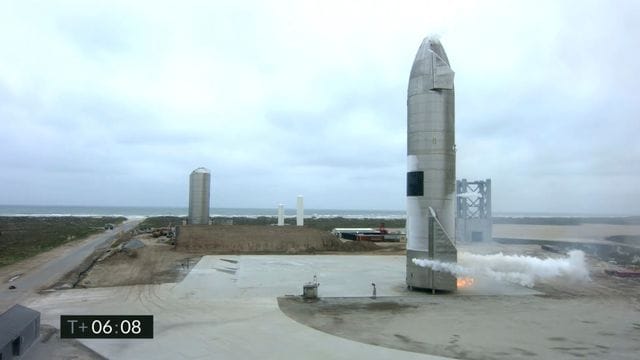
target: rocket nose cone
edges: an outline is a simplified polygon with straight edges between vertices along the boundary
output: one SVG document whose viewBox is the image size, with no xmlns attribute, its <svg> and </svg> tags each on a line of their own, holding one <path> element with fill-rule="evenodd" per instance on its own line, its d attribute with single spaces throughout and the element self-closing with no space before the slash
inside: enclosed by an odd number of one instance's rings
<svg viewBox="0 0 640 360">
<path fill-rule="evenodd" d="M 415 57 L 410 76 L 410 79 L 422 76 L 431 76 L 433 73 L 433 69 L 438 66 L 443 66 L 450 68 L 449 60 L 443 47 L 438 38 L 431 36 L 424 38 Z"/>
<path fill-rule="evenodd" d="M 454 77 L 454 73 L 450 66 L 448 58 L 442 45 L 436 37 L 430 36 L 423 40 L 417 53 L 410 74 L 408 90 L 408 95 L 411 96 L 429 90 L 453 90 L 454 86 L 453 81 Z"/>
<path fill-rule="evenodd" d="M 418 55 L 426 56 L 427 52 L 433 52 L 445 62 L 449 65 L 449 61 L 443 46 L 438 38 L 433 36 L 427 36 L 423 41 L 421 45 L 419 50 Z"/>
<path fill-rule="evenodd" d="M 430 47 L 431 50 L 442 59 L 446 62 L 447 65 L 450 65 L 449 62 L 447 55 L 442 45 L 439 40 L 435 39 L 430 39 L 429 43 Z"/>
</svg>

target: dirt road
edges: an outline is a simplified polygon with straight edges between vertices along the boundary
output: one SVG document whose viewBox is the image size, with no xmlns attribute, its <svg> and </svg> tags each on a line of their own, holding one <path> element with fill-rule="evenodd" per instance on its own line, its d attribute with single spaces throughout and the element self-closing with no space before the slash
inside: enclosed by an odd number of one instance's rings
<svg viewBox="0 0 640 360">
<path fill-rule="evenodd" d="M 14 304 L 24 300 L 39 290 L 54 282 L 59 278 L 79 265 L 97 249 L 108 246 L 117 236 L 121 232 L 130 231 L 143 219 L 128 220 L 112 230 L 100 234 L 94 235 L 71 246 L 60 249 L 54 249 L 46 253 L 38 255 L 39 264 L 35 264 L 31 258 L 19 263 L 10 265 L 0 270 L 0 278 L 3 282 L 0 289 L 0 312 L 4 311 Z M 8 288 L 15 285 L 15 289 Z"/>
</svg>

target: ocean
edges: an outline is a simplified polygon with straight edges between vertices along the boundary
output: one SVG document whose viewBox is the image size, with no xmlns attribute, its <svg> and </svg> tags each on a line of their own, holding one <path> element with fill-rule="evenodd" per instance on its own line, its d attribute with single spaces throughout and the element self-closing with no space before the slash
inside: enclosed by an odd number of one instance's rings
<svg viewBox="0 0 640 360">
<path fill-rule="evenodd" d="M 187 207 L 123 207 L 101 206 L 35 206 L 13 205 L 0 205 L 0 216 L 123 216 L 129 218 L 135 218 L 155 216 L 187 216 L 188 211 Z M 329 218 L 334 217 L 357 218 L 404 219 L 406 214 L 404 210 L 355 210 L 333 209 L 305 209 L 305 217 Z M 253 208 L 213 208 L 209 210 L 211 216 L 242 217 L 277 216 L 277 209 Z M 296 215 L 296 209 L 285 209 L 285 217 L 292 217 Z"/>
</svg>

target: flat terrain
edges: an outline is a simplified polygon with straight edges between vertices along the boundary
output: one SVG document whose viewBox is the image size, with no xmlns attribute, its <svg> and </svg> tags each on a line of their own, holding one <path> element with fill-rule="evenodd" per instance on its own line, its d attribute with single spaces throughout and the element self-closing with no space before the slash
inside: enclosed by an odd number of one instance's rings
<svg viewBox="0 0 640 360">
<path fill-rule="evenodd" d="M 640 279 L 611 277 L 602 271 L 610 265 L 590 256 L 587 260 L 591 279 L 587 282 L 573 282 L 562 277 L 539 282 L 529 292 L 509 290 L 504 283 L 477 277 L 473 286 L 460 289 L 457 293 L 432 296 L 425 292 L 422 297 L 408 296 L 372 297 L 325 297 L 315 302 L 306 302 L 294 297 L 279 297 L 281 310 L 293 319 L 321 331 L 356 341 L 403 350 L 461 359 L 563 359 L 584 358 L 635 359 L 640 349 Z M 493 253 L 497 250 L 509 254 L 525 254 L 541 257 L 548 256 L 538 246 L 499 245 L 490 252 L 486 247 L 465 247 L 463 251 Z"/>
<path fill-rule="evenodd" d="M 143 243 L 144 247 L 128 252 L 120 251 L 113 249 L 100 258 L 78 283 L 75 287 L 99 287 L 169 283 L 178 282 L 183 279 L 191 267 L 197 263 L 201 256 L 177 251 L 166 237 L 153 238 L 149 233 L 134 237 Z"/>
<path fill-rule="evenodd" d="M 110 243 L 116 239 L 120 233 L 128 231 L 135 227 L 139 220 L 126 222 L 112 230 L 93 235 L 87 238 L 70 243 L 41 254 L 35 257 L 0 268 L 0 279 L 3 285 L 0 289 L 0 311 L 4 311 L 12 305 L 32 296 L 37 292 L 51 286 L 63 275 L 73 271 L 82 265 L 89 256 L 103 248 L 108 247 Z M 16 289 L 9 289 L 12 285 Z"/>
<path fill-rule="evenodd" d="M 339 240 L 327 233 L 320 230 L 287 226 L 283 227 L 252 225 L 212 225 L 214 226 L 195 227 L 195 231 L 182 243 L 178 238 L 178 245 L 174 247 L 165 236 L 154 238 L 147 234 L 141 234 L 134 237 L 144 243 L 144 247 L 135 251 L 135 254 L 127 254 L 116 249 L 105 249 L 103 255 L 76 286 L 85 287 L 95 287 L 166 283 L 180 281 L 188 271 L 187 267 L 197 261 L 201 256 L 209 254 L 292 254 L 300 253 L 337 254 L 404 255 L 406 243 L 376 243 Z M 514 238 L 550 240 L 555 239 L 567 243 L 568 248 L 577 243 L 608 245 L 613 252 L 619 251 L 619 244 L 606 238 L 616 234 L 640 234 L 640 225 L 609 225 L 595 224 L 573 225 L 524 225 L 502 224 L 494 226 L 494 233 L 498 236 Z M 549 257 L 549 253 L 541 252 L 539 244 L 512 246 L 496 243 L 474 244 L 473 253 L 491 253 L 500 252 Z M 462 249 L 469 246 L 461 244 Z"/>
<path fill-rule="evenodd" d="M 325 231 L 330 231 L 335 228 L 378 228 L 383 222 L 387 228 L 405 228 L 405 219 L 358 218 L 331 217 L 321 218 L 313 217 L 304 219 L 304 227 Z M 217 216 L 212 218 L 213 225 L 245 225 L 272 226 L 277 224 L 277 217 L 273 216 L 245 217 L 229 217 Z M 141 225 L 142 228 L 149 227 L 154 227 L 173 226 L 181 224 L 186 221 L 186 217 L 170 216 L 159 216 L 157 217 L 148 217 Z M 286 217 L 284 220 L 286 226 L 296 226 L 296 219 L 291 217 Z"/>
<path fill-rule="evenodd" d="M 583 358 L 636 359 L 640 348 L 640 317 L 632 302 L 625 298 L 587 297 L 564 299 L 552 299 L 536 296 L 427 296 L 429 299 L 412 297 L 366 298 L 326 298 L 311 304 L 284 298 L 280 298 L 280 307 L 288 315 L 300 322 L 322 331 L 356 341 L 414 352 L 439 355 L 459 359 L 564 359 Z"/>
<path fill-rule="evenodd" d="M 177 231 L 176 248 L 185 251 L 203 252 L 208 254 L 219 253 L 235 253 L 239 254 L 258 253 L 286 253 L 290 254 L 323 252 L 328 251 L 354 251 L 373 250 L 377 249 L 375 244 L 367 242 L 342 242 L 329 232 L 311 228 L 294 226 L 244 225 L 194 225 L 179 227 Z"/>
<path fill-rule="evenodd" d="M 179 282 L 204 254 L 293 254 L 297 253 L 326 254 L 364 254 L 395 255 L 404 253 L 405 243 L 380 243 L 344 241 L 337 239 L 331 234 L 314 229 L 291 227 L 278 228 L 271 226 L 245 225 L 215 226 L 205 227 L 206 233 L 197 232 L 196 236 L 209 236 L 208 230 L 213 232 L 213 237 L 207 240 L 189 239 L 182 244 L 179 238 L 175 247 L 168 238 L 162 236 L 155 238 L 148 234 L 136 234 L 131 240 L 139 240 L 145 246 L 130 252 L 121 251 L 120 245 L 103 249 L 101 253 L 96 255 L 98 259 L 81 277 L 76 284 L 77 274 L 59 282 L 57 288 L 63 285 L 79 287 L 100 287 L 170 283 Z"/>
<path fill-rule="evenodd" d="M 640 349 L 640 280 L 631 278 L 618 278 L 604 274 L 604 269 L 621 268 L 614 261 L 587 255 L 591 281 L 578 283 L 559 278 L 539 282 L 532 288 L 480 278 L 471 286 L 449 295 L 406 291 L 404 243 L 379 244 L 373 251 L 326 252 L 322 255 L 258 255 L 222 254 L 207 256 L 204 252 L 176 250 L 166 238 L 140 234 L 133 238 L 145 245 L 133 251 L 120 251 L 118 247 L 105 247 L 94 253 L 98 259 L 82 276 L 74 289 L 48 291 L 44 293 L 28 292 L 20 302 L 41 311 L 43 326 L 58 327 L 60 314 L 153 314 L 155 319 L 154 340 L 61 340 L 56 332 L 28 353 L 25 359 L 37 359 L 48 353 L 61 357 L 135 359 L 141 356 L 156 358 L 292 359 L 297 358 L 340 359 L 366 358 L 375 359 L 432 359 L 446 357 L 465 359 L 565 359 L 586 358 L 635 359 Z M 621 241 L 634 243 L 639 230 L 631 225 L 599 226 L 563 225 L 561 229 L 554 226 L 505 224 L 496 226 L 493 230 L 511 238 L 549 240 L 573 245 L 596 241 L 619 251 Z M 461 251 L 488 254 L 499 252 L 540 257 L 561 257 L 565 255 L 545 251 L 536 243 L 487 243 L 460 245 Z M 318 276 L 320 301 L 301 302 L 302 285 L 314 277 Z M 377 284 L 377 298 L 372 298 L 372 281 Z M 41 269 L 35 261 L 29 271 Z M 611 236 L 629 236 L 613 241 Z"/>
<path fill-rule="evenodd" d="M 154 340 L 80 340 L 83 344 L 102 356 L 112 359 L 137 359 L 141 357 L 158 359 L 193 358 L 236 359 L 258 358 L 263 359 L 350 359 L 357 358 L 380 359 L 436 359 L 437 357 L 368 345 L 323 333 L 294 321 L 282 313 L 278 306 L 277 297 L 286 294 L 299 294 L 303 283 L 317 274 L 322 282 L 321 287 L 327 294 L 349 293 L 364 296 L 369 293 L 371 276 L 390 285 L 384 292 L 398 294 L 392 288 L 404 271 L 392 271 L 405 261 L 402 257 L 392 256 L 336 255 L 332 256 L 310 255 L 254 255 L 246 256 L 221 255 L 203 257 L 180 283 L 68 290 L 52 292 L 34 299 L 26 305 L 42 311 L 42 323 L 57 326 L 60 314 L 154 314 Z"/>
<path fill-rule="evenodd" d="M 26 304 L 43 312 L 43 324 L 57 325 L 60 314 L 154 314 L 155 335 L 153 340 L 131 341 L 81 340 L 83 344 L 107 359 L 136 359 L 142 355 L 159 359 L 182 358 L 212 358 L 239 359 L 259 357 L 265 359 L 326 358 L 337 359 L 367 358 L 378 359 L 431 359 L 433 355 L 467 359 L 568 359 L 581 358 L 635 359 L 640 347 L 640 308 L 637 279 L 621 279 L 608 283 L 611 278 L 598 275 L 598 269 L 594 269 L 593 280 L 585 284 L 567 284 L 566 288 L 556 289 L 563 281 L 547 288 L 545 283 L 532 289 L 506 284 L 477 282 L 474 286 L 452 294 L 431 295 L 423 292 L 409 292 L 404 285 L 404 256 L 330 255 L 219 255 L 203 257 L 180 283 L 57 291 L 34 299 Z M 319 279 L 321 301 L 303 302 L 293 295 L 300 294 L 304 283 L 311 280 L 315 274 Z M 371 299 L 371 281 L 377 284 L 377 299 Z M 609 295 L 602 289 L 617 289 Z"/>
<path fill-rule="evenodd" d="M 120 217 L 82 217 L 66 216 L 44 217 L 22 216 L 1 216 L 0 221 L 0 267 L 5 266 L 49 250 L 74 240 L 86 238 L 90 235 L 103 232 L 105 224 L 118 224 L 127 219 Z"/>
</svg>

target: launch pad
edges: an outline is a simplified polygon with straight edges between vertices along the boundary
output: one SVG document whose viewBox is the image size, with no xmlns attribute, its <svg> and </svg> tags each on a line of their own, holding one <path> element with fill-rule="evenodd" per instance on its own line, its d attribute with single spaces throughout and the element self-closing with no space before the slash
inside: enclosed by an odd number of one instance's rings
<svg viewBox="0 0 640 360">
<path fill-rule="evenodd" d="M 340 359 L 443 359 L 439 356 L 463 359 L 491 358 L 502 359 L 521 358 L 525 351 L 531 359 L 573 359 L 577 353 L 586 358 L 634 358 L 638 349 L 636 337 L 633 297 L 602 294 L 602 286 L 610 281 L 580 288 L 585 295 L 563 295 L 562 290 L 546 293 L 512 284 L 485 283 L 480 279 L 471 287 L 437 296 L 409 290 L 403 285 L 405 256 L 327 255 L 288 256 L 284 255 L 221 255 L 203 257 L 181 283 L 66 290 L 46 293 L 25 304 L 42 312 L 42 324 L 58 326 L 60 314 L 114 314 L 129 313 L 154 315 L 155 339 L 126 343 L 86 339 L 81 343 L 103 357 L 122 359 L 154 358 L 159 359 L 189 358 Z M 317 274 L 320 284 L 317 301 L 305 302 L 301 300 L 301 285 Z M 631 279 L 615 289 L 632 293 Z M 377 299 L 371 297 L 371 282 L 377 285 Z M 571 289 L 568 283 L 560 282 L 561 289 Z"/>
</svg>

